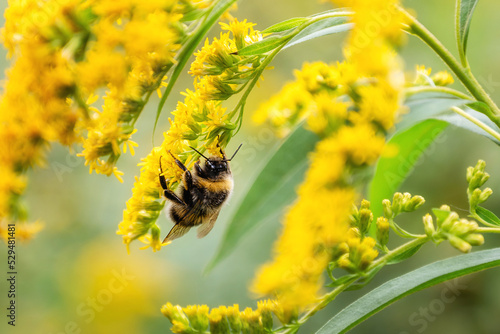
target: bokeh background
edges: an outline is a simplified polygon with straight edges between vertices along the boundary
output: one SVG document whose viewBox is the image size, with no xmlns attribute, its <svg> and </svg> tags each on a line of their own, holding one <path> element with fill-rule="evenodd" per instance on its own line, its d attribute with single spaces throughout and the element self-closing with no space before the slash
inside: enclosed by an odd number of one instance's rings
<svg viewBox="0 0 500 334">
<path fill-rule="evenodd" d="M 54 145 L 45 167 L 31 171 L 26 197 L 32 219 L 41 219 L 46 227 L 32 242 L 18 245 L 17 320 L 15 329 L 7 325 L 5 316 L 6 282 L 3 274 L 0 281 L 1 305 L 0 332 L 45 334 L 78 333 L 169 333 L 170 323 L 160 312 L 161 305 L 168 301 L 179 305 L 204 304 L 211 306 L 239 304 L 241 309 L 247 306 L 255 307 L 256 301 L 248 291 L 248 286 L 260 264 L 269 259 L 273 242 L 279 233 L 280 220 L 273 220 L 251 231 L 235 252 L 208 275 L 203 275 L 203 269 L 213 255 L 224 232 L 229 217 L 262 164 L 279 141 L 270 136 L 268 129 L 255 127 L 250 120 L 251 113 L 293 76 L 293 69 L 300 68 L 304 61 L 340 61 L 344 34 L 326 37 L 288 49 L 277 57 L 258 88 L 253 91 L 247 107 L 243 131 L 233 140 L 227 151 L 232 152 L 240 142 L 244 144 L 235 167 L 236 190 L 229 204 L 224 208 L 215 228 L 208 237 L 199 240 L 191 233 L 157 253 L 138 249 L 138 244 L 133 244 L 129 255 L 116 231 L 139 168 L 136 164 L 151 150 L 151 138 L 157 99 L 151 101 L 137 124 L 139 130 L 133 139 L 140 144 L 135 156 L 123 155 L 117 167 L 125 172 L 124 183 L 101 175 L 89 175 L 83 160 L 59 145 Z M 500 268 L 464 277 L 447 285 L 440 285 L 405 298 L 356 327 L 351 333 L 480 333 L 489 334 L 500 333 Z M 492 176 L 488 184 L 495 192 L 486 206 L 500 215 L 500 156 L 498 147 L 486 139 L 450 126 L 420 159 L 415 170 L 400 190 L 424 196 L 428 203 L 414 215 L 409 215 L 403 225 L 420 229 L 421 215 L 446 202 L 464 216 L 467 208 L 465 170 L 479 159 L 484 159 Z M 496 101 L 500 103 L 500 3 L 496 0 L 479 1 L 472 23 L 468 51 L 471 67 L 479 80 Z M 300 333 L 313 333 L 340 309 L 371 289 L 394 277 L 436 260 L 459 254 L 447 244 L 427 245 L 411 260 L 397 266 L 385 268 L 363 291 L 345 293 L 308 323 Z M 317 1 L 254 0 L 241 2 L 235 16 L 255 22 L 260 30 L 272 24 L 291 17 L 308 15 L 331 8 Z M 416 0 L 404 2 L 450 49 L 454 50 L 454 0 Z M 416 64 L 424 64 L 436 71 L 445 69 L 444 64 L 417 39 L 409 36 L 407 45 L 401 50 L 409 77 Z M 192 87 L 192 79 L 186 74 L 178 83 L 166 106 L 166 110 L 173 110 L 181 90 Z M 7 68 L 6 51 L 0 48 L 0 78 L 5 78 L 3 69 Z M 500 236 L 487 236 L 485 248 L 500 244 Z M 166 234 L 172 224 L 164 215 L 159 223 Z M 168 113 L 164 112 L 158 130 L 166 130 Z M 6 255 L 0 257 L 1 272 L 7 272 Z M 0 0 L 1 12 L 7 7 L 7 0 Z M 157 131 L 156 143 L 161 142 L 161 131 Z M 1 244 L 2 254 L 6 254 L 6 246 Z M 217 26 L 211 35 L 219 35 Z"/>
</svg>

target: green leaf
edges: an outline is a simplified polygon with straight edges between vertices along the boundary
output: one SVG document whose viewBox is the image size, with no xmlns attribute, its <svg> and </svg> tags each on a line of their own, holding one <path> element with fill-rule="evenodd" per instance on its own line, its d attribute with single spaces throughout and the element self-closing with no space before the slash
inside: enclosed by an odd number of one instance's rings
<svg viewBox="0 0 500 334">
<path fill-rule="evenodd" d="M 446 210 L 444 210 L 437 208 L 432 208 L 433 213 L 435 216 L 437 220 L 437 221 L 442 222 L 450 215 L 450 211 Z"/>
<path fill-rule="evenodd" d="M 295 189 L 302 180 L 308 165 L 307 153 L 312 151 L 319 138 L 311 132 L 306 130 L 302 127 L 298 127 L 294 132 L 289 135 L 263 167 L 238 205 L 229 222 L 224 236 L 215 255 L 205 269 L 205 273 L 209 271 L 222 260 L 230 254 L 240 241 L 249 231 L 281 213 L 284 207 L 292 203 L 296 196 Z"/>
<path fill-rule="evenodd" d="M 371 209 L 375 217 L 381 216 L 383 213 L 382 201 L 385 199 L 392 199 L 393 195 L 398 189 L 400 185 L 412 171 L 416 162 L 423 153 L 434 140 L 448 125 L 447 122 L 429 119 L 417 124 L 403 131 L 396 133 L 388 142 L 388 144 L 397 146 L 399 150 L 395 156 L 389 157 L 381 157 L 378 162 L 376 168 L 370 187 L 369 197 L 371 204 Z"/>
<path fill-rule="evenodd" d="M 266 53 L 275 49 L 285 43 L 290 39 L 290 36 L 284 36 L 272 35 L 245 47 L 234 53 L 243 56 L 260 55 Z"/>
<path fill-rule="evenodd" d="M 458 256 L 430 264 L 394 279 L 382 285 L 355 301 L 329 320 L 316 334 L 331 334 L 344 333 L 351 329 L 364 320 L 398 300 L 413 293 L 421 290 L 452 279 L 500 265 L 500 248 L 487 250 Z"/>
<path fill-rule="evenodd" d="M 290 40 L 284 48 L 285 49 L 298 44 L 320 37 L 341 32 L 347 31 L 353 28 L 353 23 L 348 23 L 349 19 L 348 15 L 343 17 L 334 17 L 325 19 L 312 24 L 304 29 Z"/>
<path fill-rule="evenodd" d="M 498 226 L 500 226 L 500 218 L 497 217 L 494 213 L 487 209 L 483 207 L 478 207 L 480 206 L 476 207 L 476 214 L 485 221 L 491 224 Z"/>
<path fill-rule="evenodd" d="M 447 113 L 449 114 L 436 115 L 434 118 L 445 121 L 455 126 L 483 136 L 493 141 L 498 145 L 500 145 L 500 141 L 496 138 L 477 125 L 468 120 L 460 115 L 453 113 Z M 472 109 L 468 107 L 464 107 L 463 110 L 467 113 L 498 132 L 499 130 L 496 124 L 491 121 L 487 116 L 482 113 Z M 480 108 L 475 103 L 474 108 Z"/>
<path fill-rule="evenodd" d="M 410 109 L 409 113 L 403 115 L 402 119 L 396 126 L 398 130 L 401 130 L 412 126 L 417 123 L 430 118 L 434 118 L 444 113 L 449 113 L 450 108 L 456 106 L 461 106 L 465 104 L 473 102 L 473 101 L 462 99 L 448 93 L 428 92 L 421 93 L 418 93 L 407 97 L 404 104 Z"/>
<path fill-rule="evenodd" d="M 457 0 L 456 9 L 456 34 L 457 42 L 461 60 L 463 65 L 467 67 L 466 57 L 465 59 L 469 31 L 473 13 L 478 2 L 478 0 Z"/>
<path fill-rule="evenodd" d="M 309 20 L 308 18 L 298 17 L 300 18 L 292 18 L 273 25 L 269 27 L 262 31 L 262 34 L 273 33 L 285 31 L 296 27 L 305 22 Z"/>
<path fill-rule="evenodd" d="M 424 244 L 419 244 L 417 245 L 394 257 L 387 262 L 387 264 L 395 264 L 403 261 L 409 258 L 418 252 L 422 246 Z"/>
</svg>

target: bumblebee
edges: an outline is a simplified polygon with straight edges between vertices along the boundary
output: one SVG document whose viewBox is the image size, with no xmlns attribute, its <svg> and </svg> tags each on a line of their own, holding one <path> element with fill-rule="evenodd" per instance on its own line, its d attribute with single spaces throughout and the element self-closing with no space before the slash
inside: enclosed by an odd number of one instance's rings
<svg viewBox="0 0 500 334">
<path fill-rule="evenodd" d="M 198 226 L 197 235 L 198 238 L 203 238 L 211 231 L 220 212 L 222 206 L 229 196 L 233 188 L 233 180 L 229 164 L 241 147 L 241 144 L 231 158 L 227 159 L 222 149 L 220 151 L 223 157 L 213 156 L 208 158 L 195 149 L 190 147 L 206 160 L 203 166 L 196 162 L 192 171 L 188 170 L 185 165 L 169 152 L 174 159 L 176 164 L 184 171 L 182 179 L 182 185 L 178 194 L 168 189 L 166 180 L 162 170 L 160 156 L 160 173 L 159 178 L 165 198 L 171 202 L 169 213 L 170 217 L 175 224 L 162 243 L 171 241 L 184 235 L 193 227 Z"/>
</svg>

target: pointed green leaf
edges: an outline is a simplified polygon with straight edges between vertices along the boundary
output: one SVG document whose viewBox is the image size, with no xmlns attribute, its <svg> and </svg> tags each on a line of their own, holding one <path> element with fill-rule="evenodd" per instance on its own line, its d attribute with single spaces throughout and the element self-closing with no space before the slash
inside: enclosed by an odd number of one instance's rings
<svg viewBox="0 0 500 334">
<path fill-rule="evenodd" d="M 462 106 L 473 101 L 462 99 L 448 93 L 434 92 L 426 92 L 422 93 L 418 93 L 407 97 L 404 104 L 410 109 L 409 113 L 403 115 L 402 119 L 396 126 L 398 130 L 400 130 L 411 127 L 415 124 L 427 119 L 436 117 L 444 113 L 450 113 L 449 111 L 451 107 Z"/>
<path fill-rule="evenodd" d="M 487 132 L 482 128 L 463 117 L 455 113 L 448 113 L 446 114 L 438 115 L 434 117 L 434 118 L 448 122 L 450 124 L 455 126 L 483 136 L 493 141 L 498 145 L 500 145 L 500 141 Z M 497 130 L 495 131 L 500 132 L 498 128 L 487 116 L 482 113 L 472 109 L 468 107 L 464 107 L 463 110 L 467 113 L 491 128 Z M 479 108 L 478 105 L 474 105 L 475 108 Z"/>
<path fill-rule="evenodd" d="M 392 199 L 393 195 L 398 189 L 400 185 L 412 171 L 415 164 L 428 147 L 434 140 L 448 125 L 447 122 L 429 119 L 417 124 L 403 131 L 397 133 L 389 140 L 388 144 L 398 146 L 398 152 L 395 156 L 389 157 L 381 157 L 378 162 L 376 168 L 370 187 L 369 196 L 372 211 L 375 217 L 381 216 L 383 213 L 382 201 L 385 199 Z"/>
<path fill-rule="evenodd" d="M 415 246 L 411 248 L 410 248 L 406 251 L 390 259 L 387 263 L 388 264 L 395 264 L 403 261 L 409 258 L 418 252 L 422 246 L 424 244 L 419 244 Z"/>
<path fill-rule="evenodd" d="M 480 217 L 485 221 L 492 224 L 499 226 L 500 226 L 500 218 L 496 216 L 493 212 L 483 207 L 476 207 L 476 214 Z"/>
<path fill-rule="evenodd" d="M 450 215 L 450 211 L 437 208 L 432 208 L 432 211 L 436 218 L 438 222 L 442 222 L 446 220 L 446 218 Z"/>
<path fill-rule="evenodd" d="M 260 55 L 268 52 L 273 50 L 282 45 L 291 38 L 289 36 L 270 36 L 245 47 L 237 51 L 236 54 L 243 56 Z"/>
<path fill-rule="evenodd" d="M 230 254 L 240 241 L 251 229 L 255 228 L 270 218 L 274 218 L 281 213 L 284 207 L 292 203 L 296 196 L 295 189 L 302 180 L 308 165 L 307 153 L 312 151 L 318 139 L 316 135 L 300 126 L 285 139 L 262 169 L 253 182 L 236 209 L 230 220 L 218 250 L 204 271 L 209 272 L 213 267 Z"/>
<path fill-rule="evenodd" d="M 285 49 L 298 44 L 320 37 L 332 34 L 343 32 L 352 29 L 353 25 L 352 23 L 348 23 L 350 17 L 346 16 L 340 17 L 334 17 L 325 19 L 312 24 L 293 37 L 284 48 Z"/>
<path fill-rule="evenodd" d="M 464 66 L 467 64 L 465 58 L 469 31 L 473 13 L 478 2 L 478 0 L 457 0 L 456 17 L 456 32 L 457 42 L 461 60 Z"/>
<path fill-rule="evenodd" d="M 308 18 L 298 17 L 300 18 L 293 18 L 280 22 L 269 27 L 262 31 L 263 34 L 280 32 L 288 30 L 296 27 L 305 22 L 309 20 Z"/>
<path fill-rule="evenodd" d="M 500 265 L 500 248 L 486 250 L 458 256 L 433 263 L 413 271 L 390 281 L 371 291 L 348 306 L 328 321 L 316 334 L 333 334 L 344 333 L 351 329 L 361 322 L 389 305 L 406 296 L 421 290 L 452 279 Z"/>
</svg>

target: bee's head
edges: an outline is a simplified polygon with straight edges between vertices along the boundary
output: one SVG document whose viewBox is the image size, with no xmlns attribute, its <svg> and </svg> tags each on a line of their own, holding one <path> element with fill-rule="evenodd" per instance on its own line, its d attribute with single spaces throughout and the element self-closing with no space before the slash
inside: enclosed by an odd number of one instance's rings
<svg viewBox="0 0 500 334">
<path fill-rule="evenodd" d="M 241 144 L 230 159 L 227 159 L 223 151 L 221 149 L 222 158 L 218 156 L 213 156 L 208 158 L 199 152 L 195 149 L 190 147 L 206 159 L 205 163 L 203 167 L 203 171 L 207 178 L 212 179 L 221 179 L 231 174 L 229 163 L 234 157 L 240 148 Z"/>
<path fill-rule="evenodd" d="M 206 175 L 211 179 L 215 179 L 222 178 L 230 174 L 229 161 L 221 158 L 219 157 L 214 156 L 208 159 L 207 159 L 204 165 L 203 169 Z"/>
</svg>

